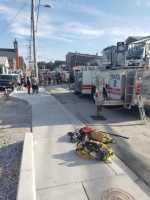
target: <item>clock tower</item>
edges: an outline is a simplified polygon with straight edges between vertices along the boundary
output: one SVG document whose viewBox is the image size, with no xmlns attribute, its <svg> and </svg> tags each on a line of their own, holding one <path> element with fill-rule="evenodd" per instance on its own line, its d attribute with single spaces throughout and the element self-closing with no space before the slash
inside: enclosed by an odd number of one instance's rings
<svg viewBox="0 0 150 200">
<path fill-rule="evenodd" d="M 19 63 L 18 50 L 18 43 L 15 38 L 14 45 L 14 50 L 16 57 L 16 69 L 19 69 Z"/>
</svg>

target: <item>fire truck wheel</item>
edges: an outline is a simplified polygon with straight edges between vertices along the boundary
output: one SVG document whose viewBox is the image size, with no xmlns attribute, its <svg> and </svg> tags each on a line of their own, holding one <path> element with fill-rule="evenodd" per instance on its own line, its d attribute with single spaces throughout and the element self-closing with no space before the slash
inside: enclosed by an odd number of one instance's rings
<svg viewBox="0 0 150 200">
<path fill-rule="evenodd" d="M 75 93 L 73 94 L 78 95 L 78 92 L 76 91 L 73 92 Z"/>
<path fill-rule="evenodd" d="M 103 96 L 104 100 L 107 100 L 108 98 L 107 93 L 105 88 L 103 88 Z"/>
</svg>

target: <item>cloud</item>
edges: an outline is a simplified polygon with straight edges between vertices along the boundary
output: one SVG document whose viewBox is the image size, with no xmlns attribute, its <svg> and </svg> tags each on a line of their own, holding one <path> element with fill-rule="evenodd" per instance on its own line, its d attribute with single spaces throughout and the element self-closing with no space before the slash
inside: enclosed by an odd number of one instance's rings
<svg viewBox="0 0 150 200">
<path fill-rule="evenodd" d="M 61 35 L 55 33 L 56 28 L 53 27 L 52 29 L 52 26 L 49 26 L 43 29 L 40 28 L 37 34 L 37 37 L 41 38 L 50 39 L 57 40 L 65 42 L 71 43 L 74 42 L 70 39 L 68 39 L 68 37 Z"/>
<path fill-rule="evenodd" d="M 23 12 L 20 12 L 17 16 L 17 14 L 19 10 L 19 9 L 12 8 L 4 5 L 0 4 L 0 14 L 3 18 L 4 19 L 7 21 L 12 23 L 14 21 L 20 21 L 22 23 L 29 23 L 30 17 L 30 12 L 27 12 L 26 10 L 26 16 L 21 13 Z M 22 21 L 23 19 L 24 16 L 24 21 Z"/>
<path fill-rule="evenodd" d="M 15 15 L 16 14 L 15 9 L 13 9 L 9 7 L 5 6 L 1 4 L 0 5 L 0 15 L 5 15 L 2 17 L 6 19 L 7 20 L 8 20 L 12 19 Z"/>
<path fill-rule="evenodd" d="M 136 5 L 139 6 L 141 5 L 142 1 L 140 0 L 136 0 Z"/>
<path fill-rule="evenodd" d="M 2 21 L 2 19 L 7 21 L 1 30 L 2 32 L 8 25 L 8 28 L 7 28 L 10 32 L 15 33 L 19 36 L 20 35 L 29 35 L 28 33 L 29 31 L 27 27 L 30 25 L 30 21 L 29 19 L 31 18 L 25 18 L 25 16 L 21 15 L 16 16 L 16 14 L 18 11 L 18 10 L 11 8 L 7 6 L 5 6 L 1 4 L 0 5 L 0 15 L 2 15 L 1 19 Z M 15 15 L 16 17 L 14 20 Z"/>
<path fill-rule="evenodd" d="M 56 36 L 56 31 L 59 32 L 57 27 L 56 26 L 48 25 L 52 22 L 54 21 L 56 22 L 64 20 L 58 16 L 48 17 L 49 16 L 45 14 L 41 14 L 39 20 L 37 28 L 37 36 L 41 38 L 53 39 L 67 42 L 72 43 L 72 40 L 57 34 Z M 30 12 L 28 12 L 28 18 L 24 18 L 23 20 L 23 14 L 22 16 L 18 15 L 15 19 L 15 20 L 11 22 L 8 29 L 11 33 L 16 34 L 17 38 L 19 38 L 23 36 L 30 36 Z M 0 15 L 2 15 L 3 19 L 5 19 L 9 23 L 14 17 L 18 11 L 15 9 L 9 8 L 11 7 L 4 6 L 0 4 Z"/>
<path fill-rule="evenodd" d="M 111 27 L 100 29 L 102 28 L 96 28 L 98 27 L 96 23 L 90 24 L 81 23 L 75 22 L 67 22 L 70 20 L 65 21 L 65 18 L 52 14 L 48 12 L 48 14 L 44 13 L 41 10 L 39 17 L 39 19 L 37 29 L 37 37 L 52 40 L 56 40 L 66 42 L 71 44 L 81 39 L 90 42 L 94 39 L 98 39 L 106 36 L 110 38 L 111 41 L 114 38 L 125 38 L 129 36 L 130 35 L 144 35 L 148 35 L 150 30 L 145 28 L 146 29 L 142 29 L 139 27 L 135 26 L 130 27 L 126 27 L 121 25 L 117 27 Z M 25 36 L 30 36 L 30 13 L 29 9 L 27 13 L 28 17 L 29 18 L 24 18 L 27 20 L 22 20 L 22 16 L 17 16 L 14 21 L 10 24 L 9 31 L 14 34 L 21 38 Z M 112 18 L 121 19 L 121 18 L 110 13 L 108 13 L 89 7 L 91 8 L 81 5 L 83 6 L 80 6 L 80 12 L 86 12 L 84 13 L 95 15 L 95 16 Z M 0 15 L 8 21 L 13 18 L 18 11 L 9 7 L 0 4 Z M 78 7 L 79 5 L 74 5 L 75 7 L 74 8 L 79 11 Z M 141 4 L 141 0 L 137 0 L 137 4 Z M 70 8 L 72 4 L 70 2 L 68 10 Z M 59 6 L 63 6 L 64 1 L 63 3 Z"/>
<path fill-rule="evenodd" d="M 66 36 L 60 35 L 59 36 L 60 31 L 59 28 L 51 25 L 48 25 L 44 23 L 45 24 L 41 24 L 38 29 L 37 33 L 37 37 L 51 39 L 53 39 L 66 42 L 72 43 L 72 40 L 67 38 Z"/>
<path fill-rule="evenodd" d="M 130 28 L 132 27 L 122 27 L 124 28 L 118 27 L 114 27 L 107 29 L 105 29 L 105 31 L 106 35 L 105 35 L 107 39 L 107 43 L 110 45 L 114 44 L 114 45 L 118 44 L 116 43 L 120 41 L 124 41 L 130 36 L 148 36 L 150 31 L 150 27 L 149 29 L 141 29 L 140 27 L 134 26 L 135 27 Z"/>
<path fill-rule="evenodd" d="M 100 17 L 104 17 L 113 19 L 117 20 L 118 18 L 119 20 L 122 19 L 120 16 L 115 15 L 111 13 L 105 12 L 99 9 L 93 8 L 95 7 L 87 6 L 80 4 L 80 5 L 74 2 L 68 1 L 69 0 L 65 1 L 62 0 L 62 1 L 58 3 L 59 2 L 52 2 L 52 8 L 54 9 L 67 10 L 75 12 L 80 12 L 85 13 L 96 16 Z"/>
<path fill-rule="evenodd" d="M 67 34 L 63 33 L 65 34 L 59 34 L 59 36 L 67 38 L 78 39 L 82 39 L 83 37 L 75 35 L 71 35 Z"/>
<path fill-rule="evenodd" d="M 105 12 L 91 7 L 83 6 L 84 5 L 80 6 L 78 6 L 80 5 L 76 6 L 78 11 L 81 11 L 85 13 L 100 17 L 105 17 L 113 19 L 117 19 L 115 20 L 119 19 L 123 19 L 119 16 L 115 15 L 114 14 Z"/>
<path fill-rule="evenodd" d="M 30 27 L 24 27 L 21 23 L 17 22 L 14 22 L 11 26 L 10 32 L 15 33 L 19 36 L 19 35 L 22 36 L 30 36 Z"/>
<path fill-rule="evenodd" d="M 55 15 L 55 16 L 51 14 L 46 14 L 41 12 L 39 16 L 39 19 L 37 29 L 37 37 L 42 38 L 51 39 L 72 43 L 77 39 L 83 39 L 87 40 L 90 39 L 99 38 L 106 34 L 106 32 L 104 29 L 100 29 L 92 27 L 92 25 L 86 25 L 81 23 L 69 22 L 71 23 L 65 22 L 65 18 Z M 22 18 L 19 16 L 14 20 L 9 29 L 10 31 L 11 32 L 21 37 L 24 36 L 30 36 L 30 11 L 28 11 L 28 16 L 29 16 L 28 20 L 23 20 L 22 22 Z M 84 6 L 81 6 L 79 11 L 86 12 L 93 15 L 107 17 L 117 17 L 102 11 L 94 9 L 95 8 L 88 8 Z M 5 15 L 7 21 L 13 17 L 14 17 L 17 12 L 16 10 L 5 6 L 0 6 L 0 12 Z M 64 0 L 60 5 L 60 6 L 64 6 Z M 78 5 L 74 5 L 77 10 L 78 9 Z M 115 33 L 113 34 L 117 34 L 117 30 L 113 32 Z M 72 4 L 70 2 L 69 6 L 70 8 Z M 54 22 L 54 25 L 50 25 L 53 24 Z"/>
<path fill-rule="evenodd" d="M 16 34 L 15 33 L 15 37 L 20 39 L 24 39 L 24 36 L 23 36 Z"/>
<path fill-rule="evenodd" d="M 132 28 L 130 27 L 113 27 L 109 29 L 107 29 L 107 31 L 108 35 L 119 36 L 123 37 L 122 36 L 126 37 L 131 36 L 137 36 L 137 32 L 139 37 L 140 35 L 142 36 L 149 35 L 150 29 L 143 29 L 137 26 L 133 26 Z M 105 31 L 106 33 L 106 30 Z"/>
<path fill-rule="evenodd" d="M 150 0 L 136 0 L 136 6 L 140 6 L 143 5 L 149 7 L 150 5 Z"/>
<path fill-rule="evenodd" d="M 107 36 L 105 37 L 115 38 L 126 39 L 129 35 L 133 36 L 138 34 L 139 35 L 148 35 L 150 31 L 149 29 L 143 29 L 137 26 L 131 27 L 123 27 L 121 26 L 102 29 L 98 29 L 91 26 L 86 25 L 81 23 L 75 23 L 72 22 L 64 24 L 60 27 L 59 28 L 54 26 L 46 25 L 43 24 L 40 28 L 37 35 L 42 38 L 53 39 L 62 41 L 70 43 L 72 43 L 77 39 L 88 40 L 97 39 Z"/>
<path fill-rule="evenodd" d="M 64 30 L 66 31 L 76 35 L 76 36 L 80 36 L 81 38 L 86 37 L 85 39 L 96 38 L 103 35 L 104 33 L 104 31 L 100 29 L 96 29 L 91 27 L 92 26 L 87 26 L 83 24 L 79 23 L 67 23 L 66 25 L 65 23 Z"/>
<path fill-rule="evenodd" d="M 149 7 L 150 5 L 150 1 L 148 1 L 146 5 Z"/>
</svg>

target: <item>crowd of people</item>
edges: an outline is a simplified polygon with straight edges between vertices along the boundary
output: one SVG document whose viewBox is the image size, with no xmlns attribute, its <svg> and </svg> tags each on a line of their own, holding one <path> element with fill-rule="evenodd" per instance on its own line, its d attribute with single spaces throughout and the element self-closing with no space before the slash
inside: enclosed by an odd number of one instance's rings
<svg viewBox="0 0 150 200">
<path fill-rule="evenodd" d="M 23 89 L 27 90 L 28 94 L 29 94 L 31 93 L 31 89 L 32 87 L 32 94 L 35 93 L 39 93 L 39 78 L 38 80 L 37 76 L 33 75 L 31 77 L 27 76 L 27 77 L 24 76 L 20 76 L 17 81 L 18 89 L 19 90 L 25 90 Z"/>
<path fill-rule="evenodd" d="M 62 77 L 60 73 L 58 73 L 56 74 L 42 77 L 44 76 L 40 75 L 42 76 L 39 76 L 39 79 L 40 85 L 46 85 L 44 86 L 49 85 L 57 84 L 58 85 L 62 83 Z"/>
<path fill-rule="evenodd" d="M 27 76 L 20 76 L 17 81 L 18 89 L 19 90 L 25 90 L 23 89 L 27 90 L 28 94 L 33 93 L 31 94 L 35 93 L 39 93 L 39 85 L 43 85 L 44 86 L 49 85 L 56 84 L 58 85 L 62 83 L 62 77 L 60 73 L 56 73 L 58 74 L 42 77 L 44 76 L 39 76 L 39 78 L 36 77 L 38 76 L 33 75 L 29 76 L 25 77 Z"/>
</svg>

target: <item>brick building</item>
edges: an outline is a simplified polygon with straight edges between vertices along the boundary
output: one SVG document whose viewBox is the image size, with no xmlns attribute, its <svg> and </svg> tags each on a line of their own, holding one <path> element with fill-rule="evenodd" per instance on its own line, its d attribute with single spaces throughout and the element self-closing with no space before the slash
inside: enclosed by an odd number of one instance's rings
<svg viewBox="0 0 150 200">
<path fill-rule="evenodd" d="M 66 68 L 69 69 L 71 68 L 71 57 L 76 53 L 68 52 L 68 54 L 66 56 Z"/>
<path fill-rule="evenodd" d="M 7 57 L 8 59 L 9 65 L 9 69 L 12 69 L 10 70 L 15 71 L 19 69 L 23 69 L 23 57 L 21 57 L 19 58 L 18 47 L 18 43 L 15 38 L 14 44 L 14 48 L 13 49 L 9 49 L 5 48 L 7 49 L 3 48 L 0 48 L 0 56 L 3 57 Z"/>
<path fill-rule="evenodd" d="M 95 55 L 83 54 L 75 52 L 76 53 L 69 52 L 66 56 L 66 68 L 68 69 L 72 68 L 76 66 L 85 66 L 86 62 L 94 60 L 100 60 L 101 58 L 102 57 L 97 55 L 97 54 Z"/>
<path fill-rule="evenodd" d="M 24 62 L 23 57 L 20 57 L 19 55 L 19 69 L 24 69 Z"/>
</svg>

